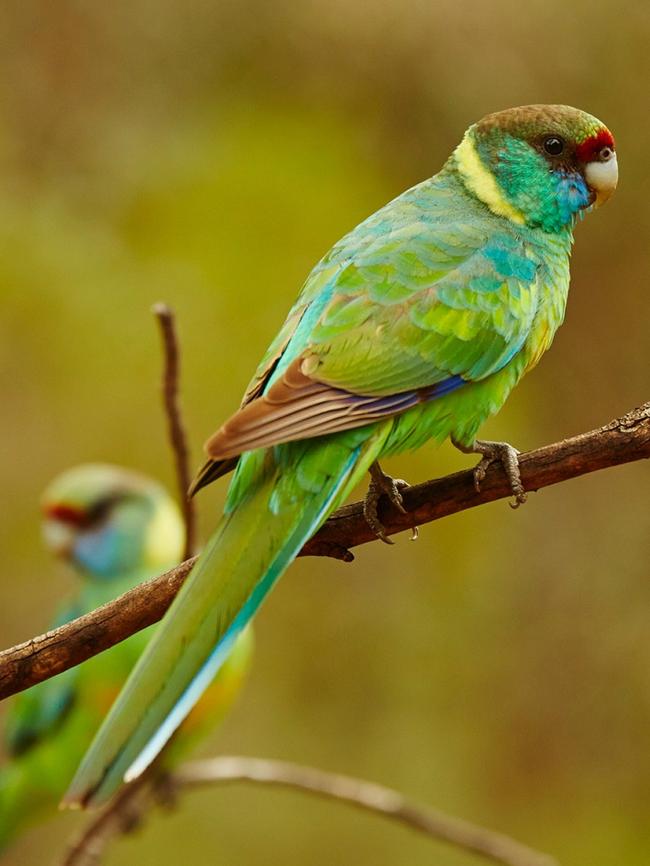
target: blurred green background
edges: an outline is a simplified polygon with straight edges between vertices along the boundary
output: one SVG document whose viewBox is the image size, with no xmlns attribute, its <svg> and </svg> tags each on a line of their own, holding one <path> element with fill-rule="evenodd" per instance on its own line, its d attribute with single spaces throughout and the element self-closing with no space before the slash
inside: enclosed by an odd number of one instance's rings
<svg viewBox="0 0 650 866">
<path fill-rule="evenodd" d="M 185 411 L 198 464 L 200 442 L 236 407 L 241 391 L 311 266 L 343 233 L 398 192 L 437 170 L 469 123 L 490 111 L 525 102 L 567 102 L 604 118 L 617 137 L 622 185 L 610 205 L 578 226 L 568 318 L 549 355 L 484 432 L 527 449 L 593 427 L 649 399 L 650 183 L 648 179 L 650 8 L 646 2 L 468 2 L 193 0 L 90 2 L 29 0 L 4 5 L 0 65 L 0 309 L 1 642 L 5 647 L 42 631 L 58 598 L 74 586 L 74 576 L 53 565 L 39 543 L 38 500 L 44 485 L 61 469 L 86 460 L 115 461 L 173 480 L 159 401 L 160 343 L 148 308 L 162 298 L 176 308 L 182 336 Z M 359 549 L 355 565 L 303 559 L 286 576 L 259 618 L 255 673 L 237 710 L 204 752 L 230 751 L 291 759 L 384 782 L 426 802 L 513 834 L 575 866 L 650 863 L 650 629 L 648 466 L 636 464 L 544 490 L 515 514 L 502 502 L 423 528 L 419 542 Z M 191 794 L 171 817 L 155 814 L 138 838 L 114 845 L 108 864 L 392 864 L 462 866 L 476 861 L 371 817 L 289 793 L 238 787 Z M 8 856 L 8 864 L 50 862 L 81 818 L 68 813 L 29 834 Z M 447 446 L 398 460 L 387 468 L 415 482 L 471 463 Z M 199 499 L 204 535 L 215 522 L 224 489 L 218 485 Z"/>
</svg>

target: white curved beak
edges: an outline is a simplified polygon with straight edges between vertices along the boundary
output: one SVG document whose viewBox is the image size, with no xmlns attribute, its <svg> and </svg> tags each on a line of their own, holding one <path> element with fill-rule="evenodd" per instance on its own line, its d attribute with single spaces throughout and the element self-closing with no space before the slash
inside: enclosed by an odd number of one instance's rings
<svg viewBox="0 0 650 866">
<path fill-rule="evenodd" d="M 612 152 L 611 158 L 606 161 L 595 160 L 586 164 L 585 169 L 585 178 L 589 187 L 596 193 L 596 198 L 593 206 L 598 207 L 606 202 L 616 189 L 618 180 L 618 169 L 616 153 Z"/>
<path fill-rule="evenodd" d="M 55 555 L 62 557 L 68 557 L 73 549 L 75 538 L 75 529 L 58 520 L 47 519 L 43 522 L 42 527 L 43 538 L 46 545 Z"/>
</svg>

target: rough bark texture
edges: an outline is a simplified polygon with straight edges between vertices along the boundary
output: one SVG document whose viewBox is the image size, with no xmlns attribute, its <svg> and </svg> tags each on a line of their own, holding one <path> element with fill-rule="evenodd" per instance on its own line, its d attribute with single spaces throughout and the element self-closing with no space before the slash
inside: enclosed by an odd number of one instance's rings
<svg viewBox="0 0 650 866">
<path fill-rule="evenodd" d="M 195 558 L 186 561 L 176 568 L 135 588 L 108 604 L 59 628 L 0 653 L 0 699 L 27 688 L 65 670 L 110 647 L 136 632 L 161 619 L 195 562 Z M 650 402 L 598 429 L 520 455 L 521 476 L 526 490 L 533 491 L 594 471 L 650 457 Z M 389 535 L 489 502 L 510 496 L 509 485 L 499 465 L 492 465 L 478 493 L 474 487 L 472 470 L 465 471 L 410 487 L 403 495 L 407 514 L 402 514 L 387 503 L 383 503 L 379 513 Z M 362 503 L 357 502 L 336 511 L 311 541 L 303 548 L 301 555 L 329 556 L 347 561 L 354 559 L 349 548 L 376 540 L 364 519 Z"/>
</svg>

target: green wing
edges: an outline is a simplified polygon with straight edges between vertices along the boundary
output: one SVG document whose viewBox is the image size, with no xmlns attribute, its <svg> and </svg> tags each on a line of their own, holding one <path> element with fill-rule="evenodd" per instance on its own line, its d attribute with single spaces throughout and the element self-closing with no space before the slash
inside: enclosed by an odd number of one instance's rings
<svg viewBox="0 0 650 866">
<path fill-rule="evenodd" d="M 293 335 L 276 341 L 274 369 L 267 377 L 268 384 L 209 440 L 206 451 L 214 459 L 230 458 L 244 451 L 360 426 L 394 415 L 470 381 L 482 380 L 502 368 L 521 350 L 530 332 L 540 300 L 540 263 L 517 232 L 497 216 L 472 214 L 463 220 L 444 214 L 445 195 L 430 193 L 425 206 L 413 201 L 423 188 L 414 188 L 405 199 L 397 199 L 341 241 L 312 272 L 289 319 Z"/>
<path fill-rule="evenodd" d="M 303 370 L 314 380 L 361 395 L 385 395 L 429 387 L 456 375 L 471 382 L 483 379 L 502 368 L 522 347 L 531 328 L 539 300 L 538 267 L 523 241 L 508 233 L 496 234 L 471 227 L 458 227 L 433 236 L 411 226 L 358 252 L 338 273 L 331 299 L 313 328 L 309 345 L 303 353 Z"/>
</svg>

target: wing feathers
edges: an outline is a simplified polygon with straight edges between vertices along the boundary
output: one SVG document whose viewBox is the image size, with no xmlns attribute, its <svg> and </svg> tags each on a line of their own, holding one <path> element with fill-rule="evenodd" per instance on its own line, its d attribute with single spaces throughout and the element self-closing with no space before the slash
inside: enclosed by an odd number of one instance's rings
<svg viewBox="0 0 650 866">
<path fill-rule="evenodd" d="M 314 437 L 357 427 L 398 414 L 419 403 L 433 398 L 439 393 L 444 393 L 464 383 L 461 378 L 454 376 L 430 388 L 407 391 L 387 396 L 359 395 L 312 380 L 302 370 L 304 359 L 298 358 L 288 367 L 283 376 L 274 383 L 265 394 L 241 408 L 206 442 L 205 451 L 213 461 L 231 458 L 243 452 L 291 441 Z"/>
</svg>

